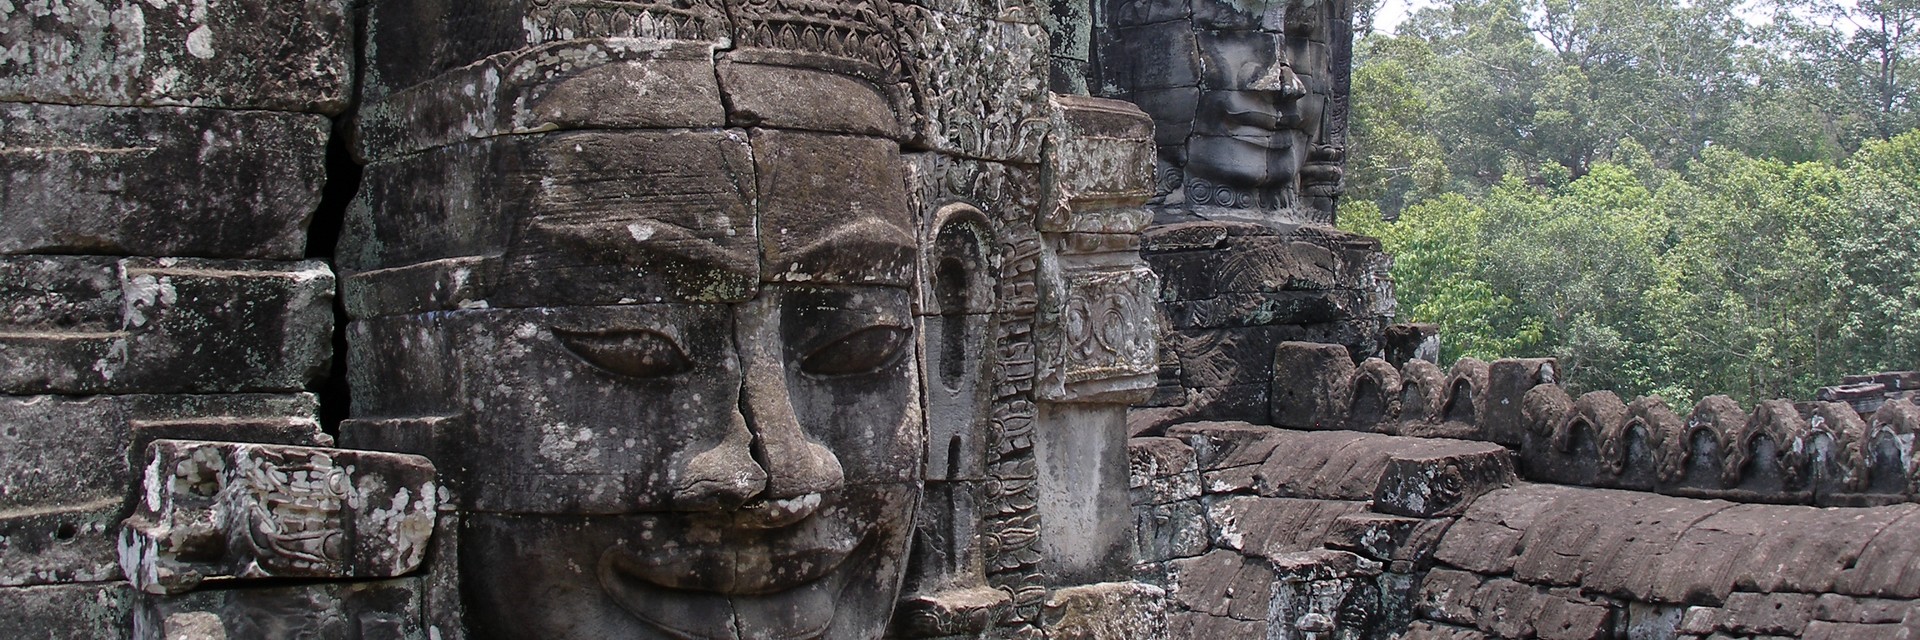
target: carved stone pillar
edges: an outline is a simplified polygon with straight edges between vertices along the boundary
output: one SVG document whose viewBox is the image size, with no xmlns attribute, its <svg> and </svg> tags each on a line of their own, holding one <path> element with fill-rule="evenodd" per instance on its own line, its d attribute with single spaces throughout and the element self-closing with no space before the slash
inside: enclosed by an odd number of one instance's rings
<svg viewBox="0 0 1920 640">
<path fill-rule="evenodd" d="M 1151 217 L 1143 206 L 1152 189 L 1146 161 L 1150 154 L 1151 121 L 1135 107 L 1120 101 L 1056 95 L 1053 137 L 1047 160 L 1047 196 L 1038 226 L 1044 237 L 1039 336 L 1039 420 L 1035 432 L 1044 574 L 1057 586 L 1124 580 L 1131 568 L 1131 519 L 1127 494 L 1126 413 L 1128 405 L 1146 399 L 1156 381 L 1160 324 L 1155 302 L 1160 280 L 1139 256 L 1139 234 Z"/>
</svg>

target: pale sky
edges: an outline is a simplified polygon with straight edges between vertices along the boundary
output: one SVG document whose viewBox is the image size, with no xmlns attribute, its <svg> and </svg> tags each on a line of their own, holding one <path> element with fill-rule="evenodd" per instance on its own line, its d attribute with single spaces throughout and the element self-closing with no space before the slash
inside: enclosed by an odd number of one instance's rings
<svg viewBox="0 0 1920 640">
<path fill-rule="evenodd" d="M 1433 4 L 1433 0 L 1384 0 L 1374 20 L 1374 27 L 1376 31 L 1383 33 L 1392 33 L 1396 27 L 1415 11 L 1419 9 Z"/>
<path fill-rule="evenodd" d="M 1383 0 L 1374 20 L 1374 29 L 1381 33 L 1393 33 L 1397 27 L 1413 13 L 1419 9 L 1436 4 L 1436 0 Z M 1767 16 L 1759 7 L 1759 2 L 1748 2 L 1739 12 L 1750 24 L 1759 24 L 1767 21 Z M 1850 33 L 1857 27 L 1843 22 L 1836 26 L 1846 33 Z M 1837 5 L 1852 6 L 1852 0 L 1834 0 Z"/>
</svg>

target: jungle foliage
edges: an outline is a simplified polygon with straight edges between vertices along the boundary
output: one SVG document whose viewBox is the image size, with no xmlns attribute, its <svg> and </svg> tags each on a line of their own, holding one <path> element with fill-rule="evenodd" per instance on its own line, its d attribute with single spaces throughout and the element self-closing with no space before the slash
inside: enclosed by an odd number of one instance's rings
<svg viewBox="0 0 1920 640">
<path fill-rule="evenodd" d="M 1920 0 L 1779 0 L 1759 8 L 1725 0 L 1445 0 L 1416 14 L 1393 35 L 1369 34 L 1357 45 L 1348 196 L 1339 215 L 1344 228 L 1380 237 L 1392 254 L 1401 321 L 1435 322 L 1442 327 L 1446 358 L 1555 355 L 1574 387 L 1656 394 L 1681 404 L 1717 392 L 1744 400 L 1811 397 L 1812 390 L 1854 372 L 1920 368 L 1920 136 L 1915 86 L 1920 83 Z"/>
</svg>

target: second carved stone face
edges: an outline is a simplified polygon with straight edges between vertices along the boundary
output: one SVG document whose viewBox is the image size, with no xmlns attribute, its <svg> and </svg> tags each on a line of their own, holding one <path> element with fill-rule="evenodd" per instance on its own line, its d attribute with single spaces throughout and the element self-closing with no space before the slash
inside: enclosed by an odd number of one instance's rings
<svg viewBox="0 0 1920 640">
<path fill-rule="evenodd" d="M 1343 7 L 1335 0 L 1115 0 L 1110 8 L 1110 34 L 1103 61 L 1110 87 L 1154 117 L 1160 149 L 1163 200 L 1174 208 L 1206 214 L 1227 214 L 1294 222 L 1320 217 L 1310 209 L 1331 205 L 1302 197 L 1337 191 L 1341 117 L 1332 117 L 1334 85 L 1344 71 L 1338 67 L 1349 45 Z M 1322 170 L 1332 160 L 1333 173 Z"/>
</svg>

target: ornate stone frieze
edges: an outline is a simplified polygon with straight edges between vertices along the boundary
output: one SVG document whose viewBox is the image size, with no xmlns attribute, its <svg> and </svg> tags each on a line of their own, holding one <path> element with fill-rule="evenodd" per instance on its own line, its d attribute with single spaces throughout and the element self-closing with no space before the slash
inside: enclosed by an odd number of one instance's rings
<svg viewBox="0 0 1920 640">
<path fill-rule="evenodd" d="M 411 572 L 424 560 L 438 498 L 432 464 L 418 456 L 304 447 L 158 439 L 151 444 L 138 510 L 124 525 L 119 551 L 123 570 L 137 588 L 150 593 L 179 593 L 210 579 L 391 577 Z"/>
</svg>

